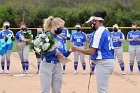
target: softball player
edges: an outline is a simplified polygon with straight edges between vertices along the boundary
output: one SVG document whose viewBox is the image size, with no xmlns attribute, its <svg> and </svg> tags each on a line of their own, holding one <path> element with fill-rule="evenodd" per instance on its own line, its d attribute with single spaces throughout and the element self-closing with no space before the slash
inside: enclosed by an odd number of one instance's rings
<svg viewBox="0 0 140 93">
<path fill-rule="evenodd" d="M 125 74 L 124 70 L 124 66 L 123 55 L 123 48 L 122 43 L 124 40 L 124 35 L 120 30 L 119 32 L 118 25 L 116 24 L 114 25 L 113 26 L 113 32 L 111 33 L 112 35 L 113 44 L 114 48 L 114 52 L 115 54 L 114 55 L 116 59 L 116 56 L 120 65 L 123 76 Z"/>
<path fill-rule="evenodd" d="M 21 30 L 17 32 L 15 38 L 16 36 L 16 40 L 18 51 L 19 56 L 21 60 L 22 68 L 23 69 L 22 74 L 28 74 L 29 66 L 28 55 L 29 57 L 29 46 L 28 42 L 29 42 L 33 41 L 29 39 L 25 39 L 23 33 L 25 31 L 27 31 L 27 28 L 25 24 L 22 24 L 20 27 Z"/>
<path fill-rule="evenodd" d="M 133 69 L 135 57 L 136 57 L 136 59 L 138 67 L 139 72 L 140 74 L 140 33 L 139 29 L 138 31 L 137 28 L 136 24 L 132 24 L 132 28 L 131 26 L 132 30 L 129 32 L 128 32 L 127 36 L 127 40 L 129 43 L 129 49 L 130 63 L 130 74 L 134 73 L 133 72 Z"/>
<path fill-rule="evenodd" d="M 86 48 L 86 34 L 85 33 L 81 31 L 81 26 L 80 25 L 76 25 L 75 27 L 77 31 L 78 32 L 74 33 L 71 37 L 71 41 L 70 39 L 72 45 L 78 46 L 79 47 Z M 79 57 L 80 55 L 80 59 L 82 63 L 83 70 L 83 74 L 86 74 L 86 68 L 85 57 L 83 53 L 77 51 L 75 52 L 74 53 L 74 70 L 75 68 L 74 74 L 75 74 L 79 73 L 77 72 L 78 62 Z"/>
<path fill-rule="evenodd" d="M 92 40 L 91 44 L 91 48 L 87 49 L 83 49 L 76 46 L 73 46 L 72 49 L 74 51 L 78 51 L 88 55 L 91 55 L 91 60 L 95 60 L 94 61 L 96 64 L 96 69 L 97 83 L 97 87 L 98 93 L 108 93 L 108 87 L 109 77 L 113 70 L 114 66 L 114 54 L 113 43 L 111 38 L 111 34 L 108 30 L 108 29 L 103 26 L 104 19 L 106 15 L 106 12 L 104 11 L 99 11 L 94 13 L 94 16 L 90 17 L 90 19 L 85 23 L 89 23 L 92 24 L 92 28 L 96 28 L 97 29 L 94 34 Z"/>
<path fill-rule="evenodd" d="M 5 65 L 5 59 L 6 57 L 7 65 L 7 69 L 6 73 L 8 74 L 9 74 L 10 66 L 10 58 L 12 51 L 13 46 L 13 42 L 9 36 L 9 35 L 14 36 L 13 32 L 10 30 L 9 31 L 10 23 L 7 21 L 3 23 L 3 30 L 1 32 L 1 41 L 2 39 L 5 43 L 5 50 L 4 48 L 5 53 L 6 54 L 2 55 L 1 60 L 1 66 L 2 70 L 1 73 L 5 73 L 4 71 Z M 7 38 L 7 41 L 4 40 Z"/>
<path fill-rule="evenodd" d="M 62 79 L 62 70 L 61 65 L 59 61 L 59 58 L 63 56 L 63 55 L 67 56 L 71 53 L 70 52 L 65 50 L 64 41 L 60 36 L 58 36 L 62 31 L 61 27 L 62 28 L 64 27 L 64 23 L 65 23 L 62 19 L 58 18 L 55 18 L 51 16 L 46 19 L 45 18 L 44 25 L 44 30 L 46 31 L 53 31 L 55 32 L 54 36 L 56 43 L 55 42 L 56 46 L 55 44 L 56 47 L 44 55 L 42 57 L 42 61 L 40 67 L 40 73 L 39 71 L 40 76 L 41 88 L 41 93 L 48 93 L 50 92 L 50 88 L 52 88 L 52 93 L 61 93 Z M 53 35 L 52 32 L 50 32 L 50 35 Z"/>
<path fill-rule="evenodd" d="M 60 37 L 64 39 L 65 50 L 66 49 L 67 51 L 67 45 L 66 44 L 67 40 L 69 37 L 69 33 L 67 28 L 62 28 L 62 30 L 61 34 L 59 34 Z M 66 72 L 65 73 L 66 65 L 63 65 L 63 68 L 62 73 L 65 74 Z"/>
<path fill-rule="evenodd" d="M 38 70 L 36 74 L 40 73 L 39 72 L 40 65 L 41 61 L 41 57 L 39 58 L 37 57 L 37 53 L 35 52 L 37 60 Z M 37 36 L 34 38 L 38 38 L 42 33 L 43 35 L 43 29 L 42 28 L 38 28 L 37 31 Z"/>
<path fill-rule="evenodd" d="M 90 66 L 91 67 L 90 71 L 90 74 L 94 74 L 95 67 L 96 65 L 92 59 Z M 95 32 L 94 30 L 92 33 L 90 33 L 89 37 L 87 42 L 89 43 L 89 48 L 91 48 L 91 44 L 93 36 Z"/>
</svg>

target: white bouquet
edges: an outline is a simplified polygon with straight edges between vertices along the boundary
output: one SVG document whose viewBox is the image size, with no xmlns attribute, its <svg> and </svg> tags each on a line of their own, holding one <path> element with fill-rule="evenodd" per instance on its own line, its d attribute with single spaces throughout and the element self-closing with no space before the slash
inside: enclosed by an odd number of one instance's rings
<svg viewBox="0 0 140 93">
<path fill-rule="evenodd" d="M 39 58 L 40 57 L 46 53 L 52 48 L 55 43 L 54 37 L 53 34 L 51 36 L 50 32 L 46 32 L 48 33 L 42 34 L 36 38 L 33 42 L 34 46 L 34 51 L 36 52 L 36 56 Z"/>
</svg>

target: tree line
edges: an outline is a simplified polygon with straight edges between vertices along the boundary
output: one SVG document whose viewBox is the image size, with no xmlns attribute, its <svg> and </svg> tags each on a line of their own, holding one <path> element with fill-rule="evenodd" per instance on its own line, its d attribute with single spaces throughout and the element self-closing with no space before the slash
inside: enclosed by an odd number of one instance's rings
<svg viewBox="0 0 140 93">
<path fill-rule="evenodd" d="M 27 25 L 29 27 L 35 27 L 42 26 L 43 20 L 44 19 L 51 15 L 57 17 L 59 17 L 65 20 L 66 22 L 66 27 L 71 27 L 75 26 L 75 24 L 79 23 L 83 26 L 89 26 L 83 23 L 91 16 L 93 12 L 99 10 L 103 10 L 107 11 L 107 16 L 105 20 L 106 22 L 105 26 L 111 26 L 115 24 L 116 23 L 120 26 L 131 26 L 132 21 L 133 22 L 136 22 L 139 26 L 140 22 L 140 14 L 139 9 L 140 11 L 140 5 L 139 0 L 0 0 L 0 24 L 1 28 L 4 21 L 8 21 L 11 23 L 11 27 L 19 27 L 20 22 L 24 21 Z"/>
</svg>

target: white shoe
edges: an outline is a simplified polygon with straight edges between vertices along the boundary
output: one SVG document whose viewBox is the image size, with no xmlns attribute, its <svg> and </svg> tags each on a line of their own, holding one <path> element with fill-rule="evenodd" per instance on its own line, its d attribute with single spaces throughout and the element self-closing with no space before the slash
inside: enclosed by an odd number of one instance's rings
<svg viewBox="0 0 140 93">
<path fill-rule="evenodd" d="M 6 74 L 9 74 L 10 73 L 8 69 L 6 72 Z"/>
<path fill-rule="evenodd" d="M 131 70 L 129 74 L 132 75 L 133 73 Z"/>
<path fill-rule="evenodd" d="M 1 74 L 4 74 L 6 72 L 3 70 L 2 69 Z"/>
<path fill-rule="evenodd" d="M 122 71 L 122 75 L 125 75 L 125 71 Z"/>
<path fill-rule="evenodd" d="M 84 75 L 86 75 L 86 71 L 84 69 L 83 74 Z"/>
<path fill-rule="evenodd" d="M 77 70 L 75 70 L 74 73 L 74 75 L 78 74 Z"/>
<path fill-rule="evenodd" d="M 28 70 L 27 71 L 26 69 L 25 74 L 28 74 Z"/>
<path fill-rule="evenodd" d="M 25 74 L 26 71 L 24 69 L 21 74 Z"/>
<path fill-rule="evenodd" d="M 62 74 L 66 74 L 65 70 L 62 70 Z"/>
</svg>

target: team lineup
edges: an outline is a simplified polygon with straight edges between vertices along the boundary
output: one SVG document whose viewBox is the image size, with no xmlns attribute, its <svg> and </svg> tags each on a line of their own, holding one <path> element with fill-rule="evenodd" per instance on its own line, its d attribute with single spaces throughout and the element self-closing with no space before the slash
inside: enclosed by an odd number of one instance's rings
<svg viewBox="0 0 140 93">
<path fill-rule="evenodd" d="M 34 51 L 37 59 L 37 65 L 38 69 L 36 73 L 39 74 L 40 78 L 41 88 L 41 93 L 49 93 L 51 87 L 52 89 L 52 93 L 61 93 L 62 79 L 62 74 L 66 74 L 67 67 L 68 64 L 65 64 L 61 65 L 60 59 L 64 57 L 68 57 L 73 51 L 74 55 L 74 60 L 73 65 L 74 71 L 74 75 L 78 74 L 79 57 L 81 58 L 80 59 L 83 71 L 83 75 L 87 74 L 86 68 L 87 68 L 85 60 L 85 54 L 90 56 L 90 74 L 93 75 L 94 73 L 95 67 L 96 69 L 97 83 L 97 89 L 98 93 L 108 93 L 108 86 L 109 78 L 114 68 L 114 59 L 118 58 L 118 62 L 120 66 L 122 76 L 123 75 L 125 75 L 125 63 L 123 57 L 123 48 L 122 44 L 125 40 L 125 36 L 124 35 L 119 28 L 117 24 L 113 25 L 112 33 L 103 25 L 104 23 L 104 19 L 106 15 L 106 11 L 96 11 L 90 18 L 86 23 L 91 25 L 91 27 L 92 33 L 88 34 L 84 33 L 80 24 L 79 24 L 75 26 L 76 32 L 70 35 L 68 29 L 64 27 L 65 22 L 63 19 L 51 16 L 44 20 L 43 29 L 41 27 L 37 29 L 37 35 L 34 40 L 31 38 L 27 38 L 26 39 L 25 34 L 28 30 L 26 24 L 22 23 L 21 25 L 20 23 L 20 31 L 19 31 L 14 35 L 12 31 L 10 29 L 10 24 L 7 20 L 3 24 L 3 29 L 0 33 L 0 44 L 1 66 L 1 73 L 4 74 L 4 73 L 8 74 L 10 73 L 11 55 L 13 47 L 13 43 L 15 42 L 17 46 L 17 51 L 21 62 L 22 72 L 21 74 L 29 74 L 29 68 L 30 60 L 28 59 L 29 55 L 30 43 L 34 43 Z M 131 27 L 132 30 L 128 32 L 126 40 L 128 41 L 129 45 L 129 55 L 130 59 L 129 60 L 130 74 L 133 74 L 133 69 L 135 58 L 136 58 L 138 68 L 138 72 L 140 75 L 140 32 L 137 28 L 137 24 L 133 23 Z M 40 45 L 47 47 L 48 47 L 52 44 L 49 41 L 48 35 L 49 36 L 53 37 L 54 41 L 54 47 L 49 48 L 45 49 L 43 48 L 40 50 L 36 47 L 38 47 L 38 42 L 39 38 L 42 38 L 46 40 L 43 44 Z M 68 45 L 72 47 L 69 49 L 71 50 L 67 49 L 67 44 L 66 44 L 69 39 L 71 43 Z M 49 49 L 46 53 L 42 54 L 43 49 L 45 50 Z M 87 49 L 87 44 L 89 45 Z M 6 63 L 6 68 L 5 66 Z"/>
</svg>

